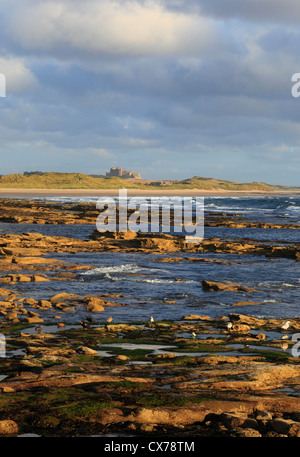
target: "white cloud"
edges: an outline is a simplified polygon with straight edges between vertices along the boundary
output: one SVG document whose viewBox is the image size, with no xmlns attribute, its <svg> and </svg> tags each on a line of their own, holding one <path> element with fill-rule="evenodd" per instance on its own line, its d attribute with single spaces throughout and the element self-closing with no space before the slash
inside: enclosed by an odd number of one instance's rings
<svg viewBox="0 0 300 457">
<path fill-rule="evenodd" d="M 12 93 L 22 93 L 31 89 L 35 86 L 36 80 L 33 74 L 30 69 L 26 67 L 25 63 L 19 58 L 4 58 L 0 57 L 0 72 L 5 76 L 6 84 L 6 92 L 8 97 Z"/>
<path fill-rule="evenodd" d="M 11 0 L 14 7 L 7 9 L 6 34 L 25 50 L 60 50 L 64 47 L 96 54 L 131 55 L 161 55 L 184 54 L 195 50 L 202 53 L 216 46 L 216 25 L 208 19 L 194 14 L 188 14 L 182 11 L 171 11 L 163 8 L 163 2 L 155 1 L 149 1 L 142 4 L 136 0 L 87 0 L 83 2 L 71 2 L 67 0 L 38 2 L 34 0 L 28 0 L 21 3 Z"/>
</svg>

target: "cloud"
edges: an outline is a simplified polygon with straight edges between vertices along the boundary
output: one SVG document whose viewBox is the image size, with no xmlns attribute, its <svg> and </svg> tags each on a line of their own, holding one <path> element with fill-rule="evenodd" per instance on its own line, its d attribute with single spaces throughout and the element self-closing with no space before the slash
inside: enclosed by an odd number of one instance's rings
<svg viewBox="0 0 300 457">
<path fill-rule="evenodd" d="M 37 83 L 35 76 L 22 60 L 22 59 L 14 57 L 0 57 L 0 71 L 5 77 L 6 83 L 6 87 L 7 97 L 11 94 L 20 94 L 32 90 Z"/>
<path fill-rule="evenodd" d="M 54 169 L 68 171 L 68 166 L 79 171 L 102 174 L 113 164 L 138 171 L 147 178 L 187 177 L 195 174 L 215 176 L 216 170 L 226 179 L 267 180 L 268 160 L 272 162 L 272 182 L 288 179 L 289 173 L 297 178 L 297 155 L 299 151 L 300 101 L 291 96 L 292 74 L 300 71 L 297 44 L 300 36 L 297 26 L 299 8 L 298 3 L 287 0 L 284 6 L 276 0 L 230 0 L 36 0 L 0 0 L 0 38 L 1 42 L 0 71 L 7 75 L 7 87 L 10 97 L 0 100 L 0 130 L 3 150 L 7 151 L 4 169 L 9 173 L 9 168 Z M 288 172 L 291 162 L 296 168 Z"/>
<path fill-rule="evenodd" d="M 155 1 L 148 2 L 107 0 L 87 0 L 83 2 L 71 2 L 67 0 L 38 2 L 34 0 L 27 0 L 22 3 L 12 0 L 14 8 L 8 6 L 5 33 L 20 47 L 28 51 L 36 51 L 64 53 L 76 50 L 94 55 L 134 56 L 139 55 L 173 55 L 184 54 L 195 50 L 199 53 L 205 53 L 217 45 L 216 38 L 216 27 L 211 21 L 198 15 L 188 14 L 182 11 L 178 12 L 168 10 L 163 6 L 163 2 Z"/>
<path fill-rule="evenodd" d="M 280 0 L 188 0 L 166 0 L 168 7 L 177 11 L 185 8 L 191 11 L 200 11 L 202 14 L 219 19 L 237 19 L 256 22 L 277 23 L 299 23 L 300 19 L 300 5 L 298 0 L 285 0 L 284 3 Z"/>
</svg>

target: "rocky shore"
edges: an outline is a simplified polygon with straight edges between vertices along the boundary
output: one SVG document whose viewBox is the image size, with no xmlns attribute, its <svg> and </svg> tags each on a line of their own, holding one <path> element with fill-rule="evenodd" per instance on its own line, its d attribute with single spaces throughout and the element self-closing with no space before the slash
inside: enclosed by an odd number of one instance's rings
<svg viewBox="0 0 300 457">
<path fill-rule="evenodd" d="M 214 258 L 202 258 L 203 253 L 238 254 L 292 259 L 296 264 L 300 259 L 299 244 L 239 239 L 231 241 L 216 238 L 203 240 L 202 244 L 186 244 L 184 238 L 167 235 L 135 234 L 101 234 L 91 228 L 91 236 L 86 239 L 51 236 L 25 231 L 20 234 L 8 233 L 0 234 L 0 332 L 4 337 L 1 341 L 5 356 L 0 358 L 0 435 L 14 436 L 31 433 L 41 436 L 83 436 L 113 434 L 124 436 L 282 437 L 300 437 L 300 359 L 292 351 L 298 341 L 291 338 L 300 331 L 300 318 L 289 319 L 288 328 L 281 328 L 287 319 L 257 318 L 235 312 L 219 315 L 214 318 L 200 314 L 188 314 L 177 320 L 117 322 L 101 321 L 101 313 L 112 307 L 128 306 L 121 293 L 86 294 L 56 293 L 55 284 L 78 280 L 78 271 L 92 270 L 93 264 L 78 264 L 74 255 L 72 262 L 51 258 L 49 254 L 75 253 L 123 252 L 158 253 L 158 262 L 231 262 Z M 33 224 L 94 224 L 98 213 L 91 204 L 68 205 L 48 204 L 39 202 L 2 199 L 0 222 Z M 213 294 L 234 291 L 246 294 L 254 291 L 244 285 L 228 280 L 212 281 L 208 278 L 200 283 L 203 290 Z M 235 227 L 250 227 L 254 222 L 244 221 L 240 215 L 209 215 L 205 223 Z M 17 287 L 24 282 L 38 288 L 33 297 L 24 297 Z M 75 313 L 80 310 L 85 313 L 85 320 L 68 323 L 68 312 Z M 52 297 L 38 296 L 40 283 L 48 284 Z M 252 304 L 243 296 L 236 306 Z M 199 254 L 191 259 L 190 252 Z"/>
</svg>

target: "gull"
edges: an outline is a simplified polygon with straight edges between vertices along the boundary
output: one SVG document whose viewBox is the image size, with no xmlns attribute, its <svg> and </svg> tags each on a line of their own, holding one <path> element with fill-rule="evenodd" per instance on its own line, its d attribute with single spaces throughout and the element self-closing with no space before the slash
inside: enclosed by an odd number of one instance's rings
<svg viewBox="0 0 300 457">
<path fill-rule="evenodd" d="M 112 322 L 113 319 L 112 316 L 109 316 L 106 320 L 107 324 L 108 323 Z M 108 327 L 106 323 L 105 325 L 105 329 L 108 330 Z"/>
<path fill-rule="evenodd" d="M 230 330 L 234 327 L 233 326 L 232 322 L 229 322 L 227 325 L 227 329 Z"/>
<path fill-rule="evenodd" d="M 290 321 L 286 321 L 281 327 L 283 330 L 287 330 L 288 329 L 290 325 Z"/>
<path fill-rule="evenodd" d="M 192 336 L 195 340 L 196 336 L 196 333 L 194 332 L 192 332 Z"/>
<path fill-rule="evenodd" d="M 154 322 L 154 318 L 151 316 L 149 320 L 150 323 L 153 323 Z"/>
<path fill-rule="evenodd" d="M 283 340 L 285 340 L 289 339 L 289 336 L 288 335 L 284 335 L 280 338 Z"/>
</svg>

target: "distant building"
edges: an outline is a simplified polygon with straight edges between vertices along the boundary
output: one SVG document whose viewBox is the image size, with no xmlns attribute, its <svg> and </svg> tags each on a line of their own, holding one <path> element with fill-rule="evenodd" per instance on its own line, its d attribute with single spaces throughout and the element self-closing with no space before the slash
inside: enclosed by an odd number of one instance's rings
<svg viewBox="0 0 300 457">
<path fill-rule="evenodd" d="M 38 175 L 40 176 L 44 174 L 44 172 L 40 171 L 34 171 L 28 172 L 27 171 L 23 172 L 24 177 L 25 176 Z"/>
<path fill-rule="evenodd" d="M 106 177 L 117 177 L 125 179 L 141 179 L 141 178 L 140 174 L 135 172 L 126 170 L 122 168 L 116 167 L 112 167 L 109 172 L 106 172 Z"/>
</svg>

